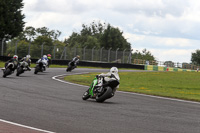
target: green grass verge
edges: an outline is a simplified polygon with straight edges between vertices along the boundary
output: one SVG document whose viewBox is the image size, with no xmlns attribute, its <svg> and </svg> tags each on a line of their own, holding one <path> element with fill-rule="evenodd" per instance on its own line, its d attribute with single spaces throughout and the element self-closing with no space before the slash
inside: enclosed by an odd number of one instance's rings
<svg viewBox="0 0 200 133">
<path fill-rule="evenodd" d="M 183 99 L 187 100 L 200 101 L 200 73 L 194 72 L 120 72 L 119 74 L 121 79 L 120 82 L 120 86 L 118 90 L 123 91 L 141 93 L 150 95 L 154 95 L 168 97 Z M 77 75 L 73 75 L 65 77 L 64 79 L 68 81 L 85 85 L 90 85 L 95 75 L 100 74 L 98 73 L 89 73 L 91 74 Z"/>
</svg>

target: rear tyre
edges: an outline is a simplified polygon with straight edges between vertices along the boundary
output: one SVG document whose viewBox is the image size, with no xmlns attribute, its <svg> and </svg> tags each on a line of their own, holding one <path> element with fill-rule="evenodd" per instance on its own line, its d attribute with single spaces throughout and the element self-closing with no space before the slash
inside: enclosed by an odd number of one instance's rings
<svg viewBox="0 0 200 133">
<path fill-rule="evenodd" d="M 12 73 L 11 72 L 11 71 L 8 67 L 5 71 L 4 69 L 4 75 L 3 76 L 4 78 Z"/>
<path fill-rule="evenodd" d="M 73 67 L 69 66 L 66 70 L 67 72 L 71 71 L 71 68 Z"/>
<path fill-rule="evenodd" d="M 88 90 L 83 94 L 82 98 L 83 100 L 87 100 L 89 97 L 90 99 L 89 90 Z"/>
<path fill-rule="evenodd" d="M 37 74 L 40 68 L 38 67 L 40 66 L 36 66 L 35 69 L 34 74 Z"/>
<path fill-rule="evenodd" d="M 108 87 L 104 90 L 106 91 L 101 95 L 97 95 L 96 98 L 97 103 L 98 102 L 102 102 L 101 103 L 105 101 L 107 99 L 111 97 L 112 97 L 112 88 Z"/>
</svg>

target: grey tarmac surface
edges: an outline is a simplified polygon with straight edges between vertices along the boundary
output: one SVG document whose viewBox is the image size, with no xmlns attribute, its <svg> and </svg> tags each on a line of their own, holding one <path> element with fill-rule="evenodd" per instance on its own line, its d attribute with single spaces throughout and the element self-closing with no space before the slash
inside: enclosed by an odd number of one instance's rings
<svg viewBox="0 0 200 133">
<path fill-rule="evenodd" d="M 35 75 L 33 74 L 33 70 L 30 72 L 26 72 L 18 77 L 14 74 L 9 76 L 6 78 L 2 78 L 2 71 L 0 74 L 0 119 L 9 121 L 32 127 L 59 133 L 86 133 L 90 132 L 103 133 L 178 133 L 200 133 L 200 104 L 183 102 L 142 96 L 117 92 L 114 97 L 102 103 L 98 103 L 91 99 L 92 100 L 82 101 L 82 95 L 86 90 L 88 88 L 63 83 L 53 80 L 52 77 L 56 75 L 66 74 L 73 74 L 83 72 L 88 72 L 92 71 L 97 72 L 106 72 L 109 70 L 97 69 L 99 70 L 87 69 L 82 69 L 78 68 L 69 73 L 65 72 L 65 68 L 49 68 L 46 72 Z"/>
</svg>

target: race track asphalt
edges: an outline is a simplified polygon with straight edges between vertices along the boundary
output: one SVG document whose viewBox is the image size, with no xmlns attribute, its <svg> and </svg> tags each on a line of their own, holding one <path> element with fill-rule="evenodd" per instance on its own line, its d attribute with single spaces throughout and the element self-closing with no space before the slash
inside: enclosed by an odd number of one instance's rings
<svg viewBox="0 0 200 133">
<path fill-rule="evenodd" d="M 98 103 L 91 99 L 92 100 L 82 101 L 82 95 L 88 88 L 64 83 L 52 79 L 53 76 L 64 74 L 72 74 L 84 72 L 106 72 L 109 70 L 98 69 L 98 70 L 78 68 L 71 72 L 67 73 L 64 68 L 50 68 L 45 72 L 36 74 L 33 74 L 33 70 L 29 72 L 26 72 L 18 77 L 14 74 L 9 76 L 6 78 L 2 78 L 2 71 L 0 75 L 0 119 L 13 122 L 32 127 L 59 133 L 86 133 L 90 132 L 101 133 L 173 133 L 200 133 L 200 103 L 179 101 L 139 95 L 117 92 L 114 97 L 102 103 Z"/>
</svg>

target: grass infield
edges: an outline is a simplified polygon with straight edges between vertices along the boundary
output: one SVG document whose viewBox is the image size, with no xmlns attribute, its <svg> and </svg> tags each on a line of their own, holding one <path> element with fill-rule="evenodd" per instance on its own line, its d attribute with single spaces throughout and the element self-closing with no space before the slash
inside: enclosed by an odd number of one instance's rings
<svg viewBox="0 0 200 133">
<path fill-rule="evenodd" d="M 198 101 L 200 101 L 200 73 L 194 72 L 121 72 L 119 73 L 120 77 L 120 86 L 118 90 L 123 91 L 141 93 L 151 95 L 161 96 L 175 98 L 187 100 Z M 89 86 L 91 83 L 95 75 L 100 74 L 98 73 L 91 73 L 87 74 L 81 75 L 76 75 L 66 76 L 64 79 L 68 81 L 72 82 Z"/>
</svg>

